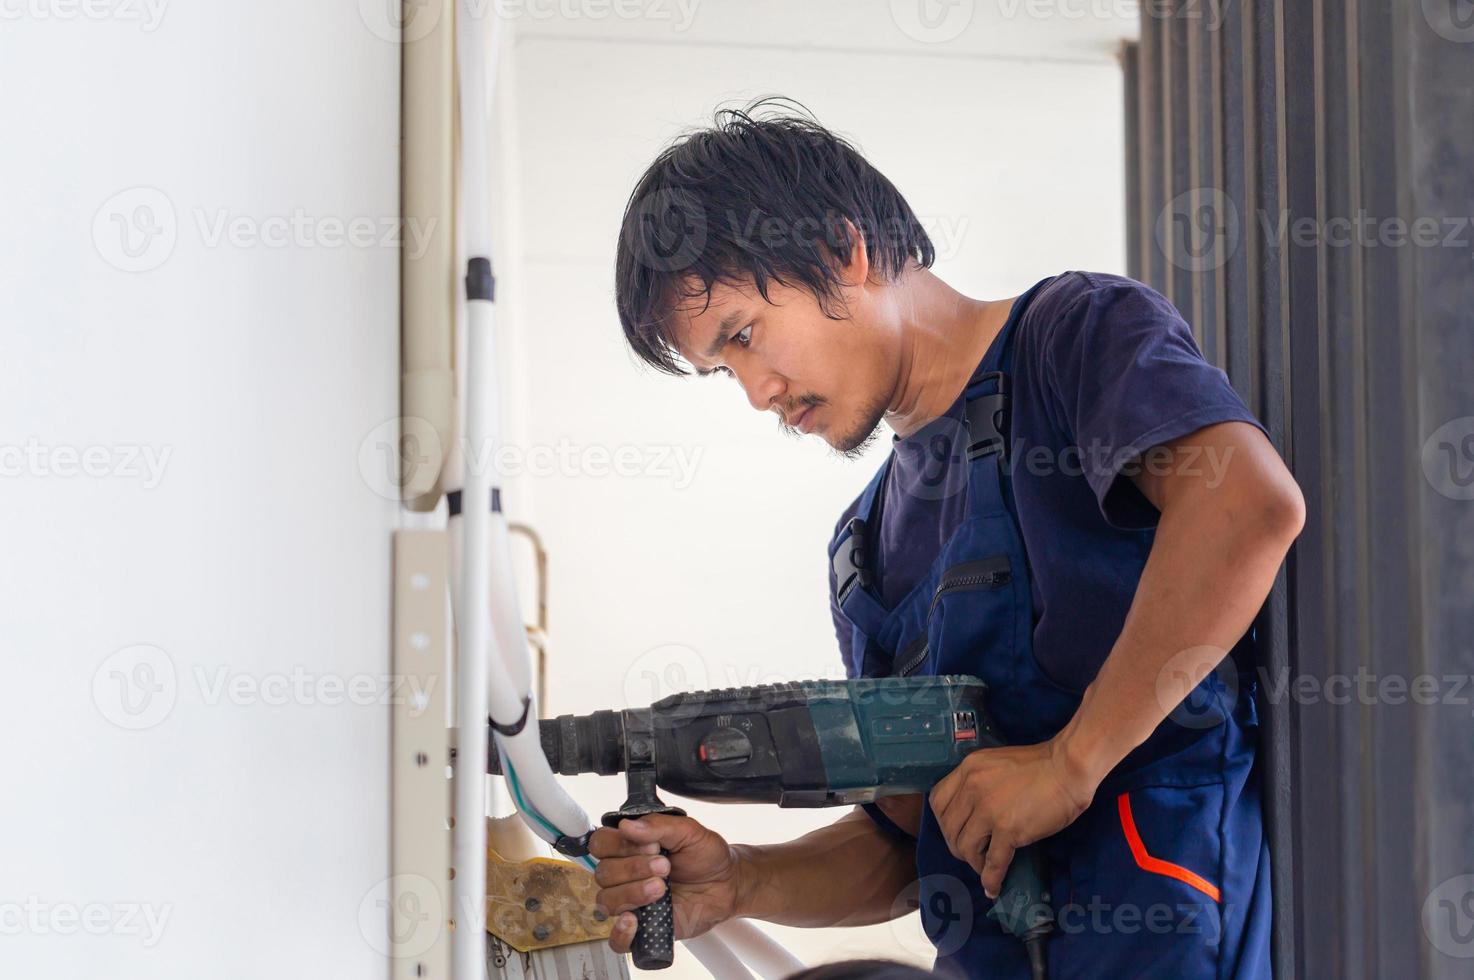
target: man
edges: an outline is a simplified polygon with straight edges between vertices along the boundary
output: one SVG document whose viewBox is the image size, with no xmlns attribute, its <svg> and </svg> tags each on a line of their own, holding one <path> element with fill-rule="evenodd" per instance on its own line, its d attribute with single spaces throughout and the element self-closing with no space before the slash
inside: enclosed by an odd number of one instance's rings
<svg viewBox="0 0 1474 980">
<path fill-rule="evenodd" d="M 594 835 L 601 903 L 618 913 L 612 945 L 627 950 L 636 924 L 630 911 L 671 888 L 679 939 L 738 915 L 815 928 L 889 919 L 918 878 L 923 925 L 938 948 L 937 971 L 962 976 L 1029 977 L 1025 947 L 986 916 L 1017 848 L 1037 843 L 1046 859 L 1057 926 L 1048 948 L 1051 977 L 1269 977 L 1269 856 L 1262 829 L 1251 665 L 1246 635 L 1304 518 L 1304 503 L 1291 476 L 1222 373 L 1204 362 L 1181 315 L 1155 291 L 1119 276 L 1074 272 L 1048 278 L 1012 300 L 965 298 L 930 272 L 934 249 L 902 195 L 848 144 L 804 116 L 733 110 L 665 150 L 639 181 L 626 212 L 617 258 L 617 306 L 627 339 L 639 357 L 665 372 L 723 373 L 741 385 L 755 410 L 777 412 L 786 428 L 821 437 L 840 453 L 858 454 L 884 420 L 897 438 L 875 481 L 841 518 L 830 551 L 833 616 L 849 675 L 976 674 L 989 683 L 989 710 L 1011 747 L 976 751 L 927 797 L 866 806 L 801 839 L 777 846 L 734 846 L 690 818 L 651 817 Z"/>
</svg>

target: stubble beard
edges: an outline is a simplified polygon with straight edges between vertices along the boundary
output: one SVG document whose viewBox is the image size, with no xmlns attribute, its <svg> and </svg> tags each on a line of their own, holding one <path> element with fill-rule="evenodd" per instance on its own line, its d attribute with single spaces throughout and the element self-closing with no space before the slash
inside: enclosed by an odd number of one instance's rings
<svg viewBox="0 0 1474 980">
<path fill-rule="evenodd" d="M 887 407 L 886 399 L 879 399 L 866 407 L 859 416 L 859 422 L 855 425 L 842 437 L 830 442 L 831 449 L 835 455 L 851 461 L 861 459 L 879 438 L 881 424 Z"/>
</svg>

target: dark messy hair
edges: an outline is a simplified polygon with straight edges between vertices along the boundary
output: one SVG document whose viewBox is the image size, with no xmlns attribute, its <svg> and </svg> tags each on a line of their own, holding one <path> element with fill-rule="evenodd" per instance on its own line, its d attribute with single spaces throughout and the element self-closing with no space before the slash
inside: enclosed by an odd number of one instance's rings
<svg viewBox="0 0 1474 980">
<path fill-rule="evenodd" d="M 674 339 L 673 311 L 686 299 L 709 298 L 713 284 L 753 285 L 766 302 L 770 282 L 809 289 L 827 317 L 841 319 L 835 308 L 841 282 L 837 269 L 851 258 L 851 226 L 862 235 L 872 271 L 881 282 L 895 279 L 911 261 L 928 268 L 936 258 L 933 244 L 901 193 L 847 141 L 819 124 L 801 104 L 773 97 L 715 113 L 712 126 L 683 135 L 657 157 L 634 187 L 623 217 L 616 259 L 616 304 L 626 339 L 639 358 L 666 374 L 685 375 Z"/>
</svg>

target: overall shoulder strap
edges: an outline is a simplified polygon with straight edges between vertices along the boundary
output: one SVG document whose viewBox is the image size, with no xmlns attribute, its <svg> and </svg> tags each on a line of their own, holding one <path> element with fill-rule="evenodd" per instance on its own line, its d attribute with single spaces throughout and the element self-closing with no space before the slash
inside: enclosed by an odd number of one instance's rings
<svg viewBox="0 0 1474 980">
<path fill-rule="evenodd" d="M 968 433 L 967 459 L 970 505 L 973 515 L 1004 511 L 1018 524 L 1010 476 L 1011 462 L 1010 423 L 1015 340 L 1019 321 L 1029 301 L 1040 286 L 1036 285 L 1017 300 L 998 337 L 966 390 L 965 410 Z"/>
<path fill-rule="evenodd" d="M 829 553 L 836 580 L 836 601 L 844 615 L 863 633 L 872 637 L 879 631 L 886 616 L 886 610 L 872 592 L 873 572 L 870 548 L 879 508 L 880 493 L 892 463 L 888 456 L 861 496 L 856 512 L 834 538 Z"/>
</svg>

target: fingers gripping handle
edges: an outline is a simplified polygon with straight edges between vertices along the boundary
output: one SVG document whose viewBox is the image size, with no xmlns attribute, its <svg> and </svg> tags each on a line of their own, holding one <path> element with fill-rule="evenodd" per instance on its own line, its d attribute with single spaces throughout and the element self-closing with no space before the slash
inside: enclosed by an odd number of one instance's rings
<svg viewBox="0 0 1474 980">
<path fill-rule="evenodd" d="M 1054 915 L 1048 890 L 1048 874 L 1040 844 L 1034 844 L 1017 850 L 1010 865 L 998 897 L 988 915 L 996 920 L 1004 930 L 1024 940 L 1048 935 L 1054 924 Z"/>
<path fill-rule="evenodd" d="M 665 891 L 659 899 L 635 910 L 637 928 L 631 947 L 631 954 L 634 965 L 641 970 L 658 970 L 670 967 L 673 962 L 674 932 L 673 904 L 668 876 L 665 880 Z M 661 854 L 669 857 L 669 852 L 662 848 Z"/>
<path fill-rule="evenodd" d="M 637 922 L 637 930 L 631 946 L 631 954 L 635 966 L 643 970 L 656 970 L 668 968 L 673 964 L 674 942 L 674 910 L 669 876 L 663 879 L 666 889 L 658 900 L 634 910 Z M 661 813 L 684 817 L 685 811 L 679 808 L 666 806 L 657 800 L 653 803 L 633 800 L 627 802 L 624 808 L 604 815 L 604 826 L 617 827 L 623 820 L 636 818 L 651 813 Z M 662 847 L 660 853 L 670 859 L 670 852 Z"/>
</svg>

